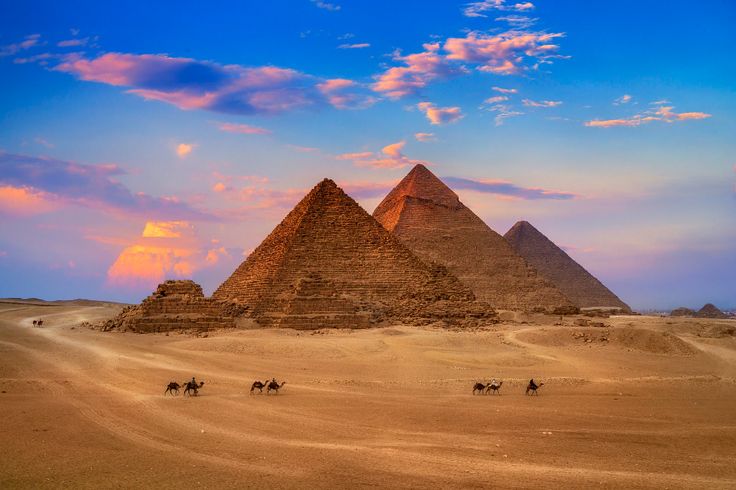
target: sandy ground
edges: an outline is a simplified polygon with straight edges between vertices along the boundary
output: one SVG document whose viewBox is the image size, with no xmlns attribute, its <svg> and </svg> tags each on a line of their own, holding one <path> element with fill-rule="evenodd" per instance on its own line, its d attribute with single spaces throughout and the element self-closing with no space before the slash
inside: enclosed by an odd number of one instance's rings
<svg viewBox="0 0 736 490">
<path fill-rule="evenodd" d="M 736 322 L 629 316 L 599 320 L 610 326 L 593 328 L 551 325 L 556 319 L 539 317 L 517 318 L 484 331 L 465 332 L 409 327 L 348 331 L 239 330 L 214 333 L 206 337 L 102 333 L 72 326 L 113 314 L 114 306 L 0 304 L 0 488 L 219 487 L 427 487 L 586 488 L 736 488 L 736 338 L 728 332 Z M 194 375 L 207 382 L 197 398 L 163 396 L 168 381 L 183 381 Z M 273 377 L 288 382 L 279 395 L 248 395 L 251 381 Z M 500 396 L 472 396 L 472 383 L 494 377 L 505 380 Z M 538 397 L 523 396 L 529 377 L 545 382 Z M 32 328 L 31 321 L 43 317 L 44 328 Z"/>
</svg>

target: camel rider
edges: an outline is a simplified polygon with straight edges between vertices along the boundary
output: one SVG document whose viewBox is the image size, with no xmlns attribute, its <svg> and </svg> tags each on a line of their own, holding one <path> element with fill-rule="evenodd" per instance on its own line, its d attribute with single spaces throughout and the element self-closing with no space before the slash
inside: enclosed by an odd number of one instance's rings
<svg viewBox="0 0 736 490">
<path fill-rule="evenodd" d="M 496 379 L 494 378 L 491 382 L 491 386 L 497 386 L 498 384 Z"/>
<path fill-rule="evenodd" d="M 530 387 L 532 387 L 532 389 L 537 389 L 538 387 L 532 378 L 529 383 Z"/>
</svg>

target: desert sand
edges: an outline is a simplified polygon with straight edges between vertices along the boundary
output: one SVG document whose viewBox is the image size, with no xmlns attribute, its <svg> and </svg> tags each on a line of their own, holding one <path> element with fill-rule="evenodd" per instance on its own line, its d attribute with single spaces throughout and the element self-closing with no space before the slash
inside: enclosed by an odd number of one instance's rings
<svg viewBox="0 0 736 490">
<path fill-rule="evenodd" d="M 554 317 L 505 313 L 500 324 L 470 331 L 404 326 L 358 330 L 299 331 L 288 329 L 219 330 L 201 337 L 185 334 L 104 333 L 77 326 L 114 315 L 120 306 L 80 304 L 47 305 L 18 302 L 0 305 L 0 488 L 203 487 L 355 488 L 364 487 L 490 487 L 523 488 L 557 485 L 561 488 L 734 488 L 736 484 L 736 382 L 736 321 L 628 316 L 594 319 L 607 327 L 575 327 L 576 317 Z M 184 381 L 194 376 L 206 382 L 198 398 L 163 396 L 168 381 Z M 288 382 L 278 395 L 249 395 L 250 382 L 273 377 Z M 474 381 L 505 380 L 499 396 L 470 394 Z M 536 397 L 523 395 L 529 377 L 545 383 Z M 42 329 L 31 326 L 37 317 L 45 320 Z"/>
</svg>

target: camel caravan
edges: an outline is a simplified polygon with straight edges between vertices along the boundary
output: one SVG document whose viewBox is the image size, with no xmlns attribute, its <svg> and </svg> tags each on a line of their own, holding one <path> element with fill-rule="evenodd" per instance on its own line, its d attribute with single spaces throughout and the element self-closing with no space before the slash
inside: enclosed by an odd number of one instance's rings
<svg viewBox="0 0 736 490">
<path fill-rule="evenodd" d="M 500 390 L 504 382 L 493 379 L 490 383 L 486 384 L 477 381 L 473 386 L 472 393 L 474 395 L 479 394 L 484 394 L 486 395 L 491 393 L 495 395 L 500 395 Z M 538 395 L 538 391 L 545 383 L 542 382 L 538 384 L 531 378 L 526 388 L 525 395 L 529 396 L 534 395 Z"/>
<path fill-rule="evenodd" d="M 197 383 L 193 376 L 191 380 L 180 384 L 174 381 L 169 382 L 165 389 L 164 396 L 168 395 L 177 396 L 182 388 L 184 388 L 183 396 L 198 396 L 200 389 L 205 385 L 204 381 Z M 280 389 L 284 387 L 286 380 L 280 383 L 274 378 L 270 379 L 272 380 L 263 382 L 259 380 L 253 381 L 248 394 L 253 395 L 257 389 L 259 394 L 262 394 L 265 387 L 267 396 L 273 392 L 278 395 Z M 504 382 L 494 379 L 486 384 L 477 381 L 473 386 L 472 395 L 489 395 L 487 394 L 499 395 Z M 541 382 L 537 384 L 532 377 L 527 385 L 525 395 L 529 396 L 538 395 L 538 391 L 545 383 Z"/>
<path fill-rule="evenodd" d="M 180 384 L 175 381 L 169 382 L 165 390 L 164 395 L 178 396 L 181 388 L 184 388 L 183 396 L 199 396 L 199 390 L 204 386 L 205 382 L 201 380 L 198 384 L 194 376 L 191 380 Z M 253 394 L 256 389 L 259 390 L 259 393 L 263 393 L 263 389 L 266 389 L 267 396 L 273 392 L 278 395 L 280 389 L 287 383 L 284 381 L 279 384 L 275 378 L 271 378 L 273 379 L 264 383 L 259 380 L 252 383 L 250 390 L 250 394 Z"/>
</svg>

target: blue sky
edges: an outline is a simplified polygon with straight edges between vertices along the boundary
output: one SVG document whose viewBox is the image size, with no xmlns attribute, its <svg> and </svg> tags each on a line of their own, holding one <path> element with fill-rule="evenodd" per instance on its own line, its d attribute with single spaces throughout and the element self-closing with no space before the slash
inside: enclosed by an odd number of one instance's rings
<svg viewBox="0 0 736 490">
<path fill-rule="evenodd" d="M 462 200 L 502 235 L 517 219 L 528 219 L 635 308 L 699 307 L 708 300 L 724 308 L 736 306 L 736 198 L 735 86 L 736 8 L 732 2 L 600 2 L 487 0 L 479 2 L 364 2 L 294 0 L 279 2 L 123 2 L 116 6 L 97 2 L 5 2 L 0 8 L 0 210 L 0 296 L 87 297 L 137 301 L 164 277 L 194 277 L 210 293 L 316 182 L 330 176 L 369 211 L 414 164 L 421 161 L 454 186 Z"/>
</svg>

